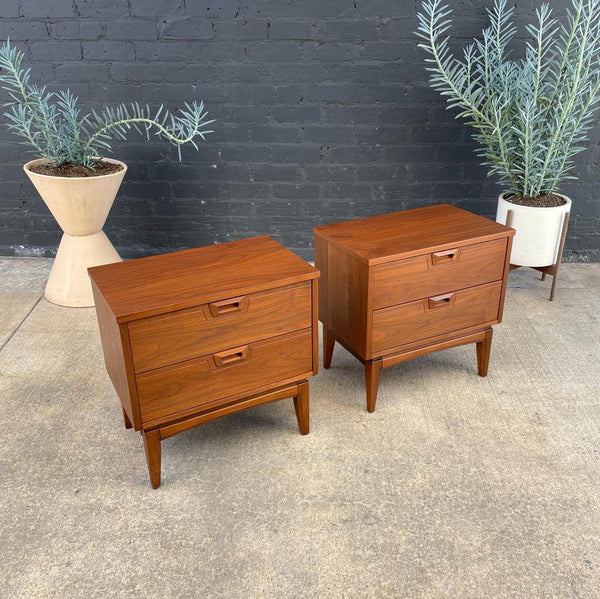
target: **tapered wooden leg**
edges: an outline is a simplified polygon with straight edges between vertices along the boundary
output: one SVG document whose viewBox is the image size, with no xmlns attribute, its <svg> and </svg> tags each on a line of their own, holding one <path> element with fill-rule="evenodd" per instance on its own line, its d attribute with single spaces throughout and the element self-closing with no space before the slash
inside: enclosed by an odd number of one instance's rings
<svg viewBox="0 0 600 599">
<path fill-rule="evenodd" d="M 331 334 L 326 327 L 323 327 L 323 364 L 325 369 L 331 368 L 330 367 L 335 344 L 335 338 Z"/>
<path fill-rule="evenodd" d="M 304 381 L 298 384 L 298 388 L 297 395 L 293 398 L 295 410 L 299 431 L 303 435 L 308 434 L 310 429 L 309 420 L 309 390 L 307 381 Z"/>
<path fill-rule="evenodd" d="M 554 273 L 551 287 L 551 291 L 549 301 L 553 301 L 554 299 L 557 284 L 558 280 L 558 274 L 559 270 L 558 265 L 557 265 L 555 273 Z"/>
<path fill-rule="evenodd" d="M 157 489 L 160 485 L 161 481 L 161 448 L 160 433 L 158 429 L 148 431 L 143 431 L 142 433 L 147 462 L 151 485 L 153 489 Z"/>
<path fill-rule="evenodd" d="M 544 271 L 543 273 L 542 271 L 541 277 L 541 281 L 545 281 L 546 279 L 546 275 L 548 274 Z"/>
<path fill-rule="evenodd" d="M 490 328 L 485 331 L 485 339 L 476 343 L 477 360 L 478 368 L 478 373 L 481 377 L 485 377 L 487 375 L 492 342 L 493 330 Z"/>
<path fill-rule="evenodd" d="M 557 254 L 557 259 L 553 271 L 553 279 L 551 288 L 550 301 L 553 301 L 556 289 L 558 278 L 559 273 L 566 239 L 566 235 L 569 221 L 570 214 L 566 213 L 564 216 L 559 247 Z"/>
<path fill-rule="evenodd" d="M 123 408 L 122 407 L 122 411 L 124 422 L 125 427 L 126 429 L 130 429 L 132 428 L 132 424 L 127 414 Z"/>
<path fill-rule="evenodd" d="M 382 363 L 381 359 L 367 361 L 365 365 L 366 393 L 367 399 L 367 409 L 370 413 L 374 412 L 377 397 L 379 378 L 382 367 Z"/>
</svg>

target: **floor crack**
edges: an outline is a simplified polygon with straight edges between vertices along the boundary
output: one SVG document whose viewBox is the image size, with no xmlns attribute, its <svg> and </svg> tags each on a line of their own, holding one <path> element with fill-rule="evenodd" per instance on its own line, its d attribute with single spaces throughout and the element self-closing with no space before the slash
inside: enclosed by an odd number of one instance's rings
<svg viewBox="0 0 600 599">
<path fill-rule="evenodd" d="M 24 317 L 19 324 L 0 347 L 0 353 L 4 349 L 24 323 L 33 311 L 37 306 L 43 297 L 43 295 L 40 295 L 34 304 Z"/>
</svg>

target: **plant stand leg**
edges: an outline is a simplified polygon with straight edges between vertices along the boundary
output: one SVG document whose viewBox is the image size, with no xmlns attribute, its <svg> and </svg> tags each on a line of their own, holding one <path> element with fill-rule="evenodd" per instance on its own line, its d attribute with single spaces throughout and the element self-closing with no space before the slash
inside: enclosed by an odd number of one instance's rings
<svg viewBox="0 0 600 599">
<path fill-rule="evenodd" d="M 295 410 L 299 431 L 303 435 L 309 434 L 310 427 L 309 420 L 309 389 L 307 381 L 303 381 L 297 384 L 297 395 L 293 398 Z"/>
<path fill-rule="evenodd" d="M 553 301 L 554 299 L 562 258 L 566 237 L 567 230 L 570 214 L 566 213 L 564 217 L 559 248 L 557 256 L 557 260 L 554 266 L 553 273 L 553 279 L 551 289 L 550 297 L 550 301 Z"/>
<path fill-rule="evenodd" d="M 554 301 L 554 299 L 558 278 L 558 268 L 557 270 L 553 277 L 550 294 L 549 301 Z"/>
<path fill-rule="evenodd" d="M 380 358 L 375 360 L 370 360 L 365 363 L 366 397 L 367 395 L 367 409 L 370 413 L 374 412 L 377 396 L 379 382 L 379 378 L 382 367 L 382 361 Z"/>
<path fill-rule="evenodd" d="M 485 329 L 485 337 L 483 340 L 476 343 L 476 347 L 478 371 L 479 376 L 483 377 L 487 376 L 492 343 L 493 331 L 491 328 Z"/>
<path fill-rule="evenodd" d="M 157 489 L 161 483 L 161 447 L 160 432 L 158 428 L 150 431 L 142 431 L 143 440 L 151 485 L 153 489 Z"/>
<path fill-rule="evenodd" d="M 331 362 L 335 344 L 335 339 L 324 325 L 323 330 L 323 364 L 325 369 L 329 369 L 331 365 Z"/>
<path fill-rule="evenodd" d="M 130 429 L 132 428 L 132 424 L 127 414 L 123 408 L 122 407 L 122 411 L 124 423 L 126 429 Z"/>
</svg>

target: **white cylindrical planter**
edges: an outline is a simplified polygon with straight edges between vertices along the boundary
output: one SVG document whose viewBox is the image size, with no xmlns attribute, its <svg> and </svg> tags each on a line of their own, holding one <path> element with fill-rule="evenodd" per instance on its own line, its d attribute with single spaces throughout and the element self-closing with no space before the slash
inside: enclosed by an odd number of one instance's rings
<svg viewBox="0 0 600 599">
<path fill-rule="evenodd" d="M 121 261 L 120 257 L 102 230 L 107 217 L 127 169 L 127 165 L 117 160 L 103 159 L 108 162 L 119 164 L 123 167 L 120 172 L 94 177 L 59 177 L 43 175 L 29 171 L 29 167 L 36 164 L 45 163 L 44 158 L 25 163 L 24 170 L 64 232 L 45 291 L 45 296 L 48 301 L 59 305 L 71 307 L 86 307 L 93 306 L 94 302 L 90 280 L 87 271 L 88 267 Z"/>
<path fill-rule="evenodd" d="M 557 260 L 565 214 L 571 211 L 571 200 L 566 196 L 557 194 L 567 202 L 563 205 L 555 207 L 533 207 L 514 204 L 506 200 L 507 192 L 499 195 L 496 221 L 502 224 L 507 224 L 508 210 L 512 211 L 512 219 L 510 224 L 516 231 L 513 241 L 510 263 L 517 266 L 540 267 L 554 265 Z"/>
</svg>

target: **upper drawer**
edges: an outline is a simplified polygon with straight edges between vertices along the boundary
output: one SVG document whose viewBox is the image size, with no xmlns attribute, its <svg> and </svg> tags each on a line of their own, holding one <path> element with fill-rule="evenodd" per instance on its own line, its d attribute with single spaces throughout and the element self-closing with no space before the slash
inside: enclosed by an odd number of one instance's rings
<svg viewBox="0 0 600 599">
<path fill-rule="evenodd" d="M 379 310 L 373 312 L 372 337 L 372 355 L 376 356 L 386 351 L 402 345 L 474 326 L 492 323 L 498 319 L 499 307 L 502 290 L 502 281 L 482 285 Z"/>
<path fill-rule="evenodd" d="M 373 267 L 373 310 L 443 293 L 449 291 L 473 286 L 501 279 L 503 275 L 507 242 L 506 238 L 457 248 L 449 248 L 445 250 L 380 265 Z"/>
<path fill-rule="evenodd" d="M 128 325 L 135 371 L 141 372 L 211 353 L 222 349 L 271 337 L 311 326 L 311 286 L 310 281 L 296 285 L 232 298 L 181 311 L 134 321 Z"/>
<path fill-rule="evenodd" d="M 312 374 L 312 329 L 301 331 L 271 339 L 233 348 L 195 359 L 173 367 L 145 373 L 136 377 L 142 420 L 146 422 L 184 411 L 203 407 L 212 402 L 240 393 L 248 393 L 266 385 L 275 385 Z"/>
</svg>

